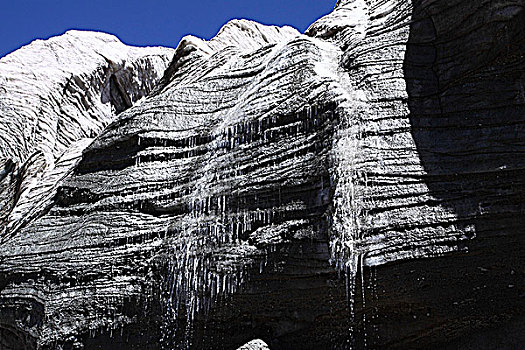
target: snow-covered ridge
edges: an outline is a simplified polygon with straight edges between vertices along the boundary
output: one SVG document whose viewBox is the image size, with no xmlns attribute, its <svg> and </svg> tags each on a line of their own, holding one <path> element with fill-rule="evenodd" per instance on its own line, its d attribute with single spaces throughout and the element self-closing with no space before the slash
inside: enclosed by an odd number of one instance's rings
<svg viewBox="0 0 525 350">
<path fill-rule="evenodd" d="M 281 27 L 270 25 L 264 25 L 250 20 L 242 19 L 233 19 L 226 23 L 218 32 L 216 36 L 209 40 L 199 38 L 192 35 L 188 35 L 182 38 L 176 49 L 174 58 L 167 70 L 157 90 L 161 90 L 172 81 L 175 74 L 179 75 L 183 75 L 187 68 L 192 66 L 189 62 L 196 59 L 206 59 L 224 50 L 230 49 L 238 53 L 243 53 L 247 54 L 255 52 L 259 49 L 288 41 L 301 35 L 295 28 L 288 26 Z"/>
<path fill-rule="evenodd" d="M 16 227 L 28 210 L 39 202 L 38 190 L 34 192 L 34 188 L 41 188 L 40 183 L 50 182 L 44 174 L 52 174 L 59 170 L 67 172 L 62 164 L 55 170 L 55 163 L 76 142 L 92 139 L 121 112 L 148 94 L 157 83 L 173 56 L 174 49 L 158 47 L 133 47 L 125 45 L 114 36 L 107 33 L 72 30 L 62 35 L 45 40 L 37 40 L 0 59 L 0 160 L 9 166 L 2 170 L 4 174 L 0 180 L 0 191 L 4 204 L 0 209 L 0 233 L 8 226 Z M 20 203 L 20 207 L 14 211 L 19 201 L 23 202 L 29 192 L 30 203 Z M 43 198 L 50 197 L 50 193 L 42 193 Z M 56 174 L 51 178 L 62 178 Z M 67 162 L 72 166 L 77 162 Z M 83 142 L 84 147 L 89 143 Z"/>
<path fill-rule="evenodd" d="M 241 19 L 235 19 L 226 23 L 212 39 L 206 40 L 190 35 L 183 37 L 178 47 L 182 49 L 184 46 L 192 45 L 206 55 L 210 55 L 227 47 L 233 47 L 238 50 L 250 52 L 267 45 L 277 43 L 301 35 L 295 28 L 288 26 L 281 27 L 264 25 L 251 20 Z"/>
<path fill-rule="evenodd" d="M 0 158 L 8 158 L 21 163 L 32 153 L 38 150 L 42 151 L 50 162 L 64 151 L 70 143 L 82 138 L 95 135 L 113 118 L 115 114 L 147 94 L 162 74 L 173 54 L 173 49 L 157 47 L 138 48 L 125 45 L 114 36 L 106 33 L 72 30 L 63 35 L 44 40 L 37 40 L 0 59 L 0 110 L 2 114 L 0 121 Z"/>
</svg>

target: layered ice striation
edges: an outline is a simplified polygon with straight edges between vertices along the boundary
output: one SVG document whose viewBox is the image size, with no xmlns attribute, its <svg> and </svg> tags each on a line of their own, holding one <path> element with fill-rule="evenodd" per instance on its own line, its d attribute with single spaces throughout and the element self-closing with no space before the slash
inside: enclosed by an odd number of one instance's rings
<svg viewBox="0 0 525 350">
<path fill-rule="evenodd" d="M 343 52 L 339 60 L 339 70 L 344 77 L 342 81 L 349 95 L 342 107 L 343 111 L 332 149 L 334 165 L 332 173 L 336 183 L 333 200 L 333 223 L 331 231 L 331 250 L 334 263 L 354 274 L 359 265 L 375 265 L 402 259 L 423 256 L 433 256 L 459 249 L 471 233 L 471 227 L 457 222 L 457 217 L 454 211 L 444 205 L 430 192 L 425 178 L 426 170 L 419 158 L 417 146 L 413 139 L 405 77 L 403 70 L 413 6 L 409 1 L 338 1 L 335 11 L 317 21 L 308 29 L 307 34 L 323 39 L 339 47 Z"/>
<path fill-rule="evenodd" d="M 2 197 L 0 217 L 2 236 L 11 235 L 41 212 L 46 205 L 48 197 L 52 197 L 54 184 L 71 170 L 81 152 L 118 114 L 147 95 L 161 78 L 174 53 L 174 49 L 149 47 L 142 48 L 126 46 L 110 34 L 74 30 L 48 40 L 38 40 L 0 59 L 0 167 L 2 171 L 0 190 Z"/>
<path fill-rule="evenodd" d="M 79 344 L 84 338 L 132 324 L 159 311 L 163 319 L 159 339 L 165 348 L 190 347 L 192 321 L 216 302 L 238 291 L 253 271 L 265 269 L 265 256 L 283 245 L 309 240 L 329 248 L 333 265 L 353 278 L 360 268 L 410 258 L 434 256 L 461 249 L 482 228 L 476 220 L 482 214 L 489 218 L 522 213 L 523 199 L 517 187 L 505 188 L 499 174 L 522 182 L 523 162 L 493 162 L 471 144 L 460 144 L 479 127 L 473 120 L 463 125 L 443 101 L 462 101 L 466 110 L 491 109 L 476 97 L 482 95 L 477 89 L 468 98 L 454 93 L 456 68 L 435 47 L 451 45 L 445 30 L 453 17 L 435 1 L 415 2 L 396 0 L 340 0 L 332 13 L 316 21 L 304 35 L 289 27 L 266 26 L 242 19 L 230 22 L 210 41 L 186 36 L 175 50 L 128 48 L 106 35 L 73 32 L 49 41 L 32 44 L 35 48 L 65 41 L 48 52 L 77 52 L 76 41 L 101 42 L 108 51 L 90 50 L 90 59 L 72 64 L 63 81 L 52 86 L 36 107 L 25 104 L 17 114 L 27 113 L 27 119 L 10 114 L 0 122 L 21 124 L 4 136 L 5 154 L 0 179 L 4 193 L 26 193 L 5 205 L 18 218 L 37 200 L 11 183 L 20 164 L 28 164 L 23 170 L 46 197 L 45 205 L 21 224 L 3 224 L 0 271 L 5 284 L 0 291 L 0 310 L 9 314 L 10 322 L 44 348 L 57 344 Z M 508 23 L 507 36 L 518 36 L 521 6 L 501 0 L 497 11 L 464 8 L 465 13 L 480 13 L 497 23 Z M 500 125 L 482 124 L 485 131 L 479 135 L 483 143 L 503 128 L 506 142 L 514 143 L 513 153 L 524 149 L 501 121 Z M 479 171 L 498 173 L 486 181 L 487 190 L 473 204 L 469 196 Z M 432 144 L 439 131 L 458 124 L 464 133 L 447 133 L 458 149 Z M 485 169 L 461 169 L 451 159 L 474 153 Z M 510 108 L 519 105 L 524 91 L 519 77 L 513 81 L 517 99 L 503 98 Z M 38 135 L 15 147 L 12 141 L 20 137 L 34 120 Z M 7 62 L 31 49 L 31 45 L 1 60 L 10 70 L 18 65 Z M 447 52 L 460 52 L 469 38 L 463 34 Z M 488 210 L 485 204 L 503 193 L 511 196 L 511 202 L 497 201 Z M 459 25 L 458 33 L 466 33 L 476 25 L 467 21 Z M 13 311 L 22 305 L 32 315 L 27 319 Z M 428 154 L 444 158 L 440 169 Z M 506 63 L 510 73 L 520 64 L 518 60 Z M 493 70 L 476 72 L 489 81 Z M 48 108 L 45 121 L 39 121 L 41 108 Z M 5 93 L 1 98 L 22 99 L 19 95 Z M 56 72 L 38 81 L 54 81 Z M 166 58 L 174 56 L 165 70 Z M 502 160 L 511 156 L 501 150 Z M 495 58 L 480 57 L 482 63 Z"/>
</svg>

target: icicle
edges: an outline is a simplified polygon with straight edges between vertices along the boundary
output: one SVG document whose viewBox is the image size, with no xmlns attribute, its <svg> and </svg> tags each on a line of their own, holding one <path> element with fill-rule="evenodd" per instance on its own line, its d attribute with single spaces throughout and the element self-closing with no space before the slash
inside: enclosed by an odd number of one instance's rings
<svg viewBox="0 0 525 350">
<path fill-rule="evenodd" d="M 362 299 L 363 319 L 363 323 L 364 337 L 363 335 L 364 343 L 364 348 L 367 348 L 367 339 L 366 324 L 367 320 L 366 315 L 365 309 L 366 311 L 366 292 L 365 288 L 364 267 L 364 256 L 360 253 L 359 260 L 360 269 L 361 281 Z"/>
</svg>

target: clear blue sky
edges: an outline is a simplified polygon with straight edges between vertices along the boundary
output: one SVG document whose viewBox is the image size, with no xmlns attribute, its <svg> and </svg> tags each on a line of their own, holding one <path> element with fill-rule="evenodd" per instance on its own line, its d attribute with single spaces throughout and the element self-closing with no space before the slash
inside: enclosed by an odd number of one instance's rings
<svg viewBox="0 0 525 350">
<path fill-rule="evenodd" d="M 232 18 L 248 18 L 267 24 L 292 25 L 302 32 L 315 20 L 333 9 L 337 0 L 119 0 L 0 0 L 0 58 L 37 38 L 47 38 L 64 32 L 69 29 L 85 29 L 103 31 L 117 35 L 122 41 L 128 44 L 143 46 L 148 45 L 158 45 L 175 47 L 184 35 L 191 34 L 208 39 L 214 36 L 222 25 Z"/>
</svg>

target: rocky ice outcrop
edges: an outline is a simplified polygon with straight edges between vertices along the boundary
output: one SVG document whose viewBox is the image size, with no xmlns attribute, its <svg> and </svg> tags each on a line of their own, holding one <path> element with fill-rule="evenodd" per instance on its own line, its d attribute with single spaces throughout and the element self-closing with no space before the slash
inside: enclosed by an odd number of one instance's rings
<svg viewBox="0 0 525 350">
<path fill-rule="evenodd" d="M 303 35 L 290 28 L 267 27 L 250 21 L 232 21 L 209 42 L 188 36 L 182 40 L 156 89 L 139 104 L 125 110 L 88 145 L 70 143 L 58 164 L 73 171 L 65 177 L 52 172 L 40 183 L 41 193 L 53 193 L 45 209 L 14 232 L 7 229 L 1 248 L 0 271 L 4 286 L 0 291 L 0 304 L 12 342 L 39 343 L 40 347 L 77 346 L 137 324 L 155 324 L 141 333 L 142 340 L 170 348 L 198 346 L 192 338 L 195 317 L 206 313 L 214 304 L 237 292 L 251 275 L 269 268 L 279 271 L 283 266 L 267 264 L 274 251 L 310 242 L 317 250 L 311 255 L 328 259 L 352 278 L 361 268 L 409 258 L 437 256 L 468 247 L 469 238 L 493 233 L 500 224 L 519 235 L 523 206 L 523 161 L 518 155 L 522 152 L 523 98 L 523 5 L 513 0 L 460 2 L 448 7 L 441 1 L 340 0 L 332 13 L 316 21 Z M 5 179 L 16 165 L 6 160 L 1 179 Z M 352 300 L 355 287 L 350 278 L 348 295 Z M 486 88 L 493 80 L 500 85 L 496 91 Z M 22 203 L 34 202 L 28 194 Z M 477 54 L 479 44 L 487 49 Z M 81 161 L 71 162 L 81 152 Z"/>
<path fill-rule="evenodd" d="M 46 198 L 54 194 L 51 182 L 66 175 L 73 166 L 63 167 L 66 163 L 59 158 L 65 158 L 70 166 L 75 163 L 71 158 L 77 148 L 78 153 L 106 126 L 121 112 L 148 94 L 162 76 L 174 53 L 173 49 L 156 47 L 144 48 L 126 46 L 110 34 L 81 31 L 68 31 L 63 35 L 46 40 L 38 40 L 0 59 L 0 163 L 2 170 L 0 186 L 3 201 L 0 210 L 0 220 L 3 236 L 15 233 L 18 229 L 37 215 L 46 204 Z"/>
<path fill-rule="evenodd" d="M 269 350 L 269 348 L 267 344 L 261 340 L 257 340 L 259 339 L 248 342 L 247 344 L 246 344 L 240 347 L 238 350 Z"/>
</svg>

